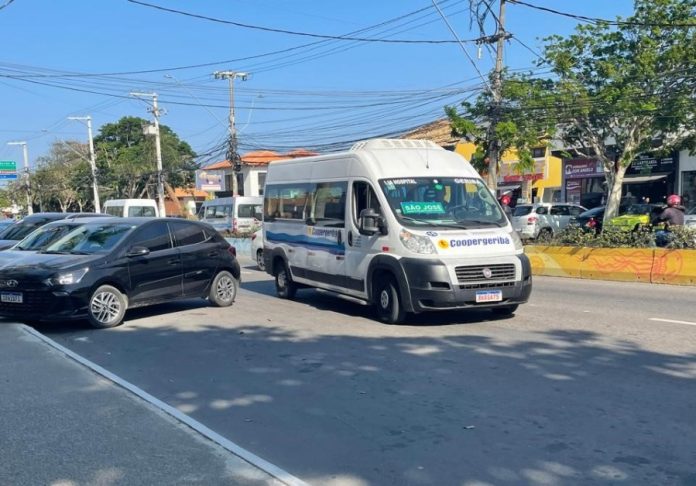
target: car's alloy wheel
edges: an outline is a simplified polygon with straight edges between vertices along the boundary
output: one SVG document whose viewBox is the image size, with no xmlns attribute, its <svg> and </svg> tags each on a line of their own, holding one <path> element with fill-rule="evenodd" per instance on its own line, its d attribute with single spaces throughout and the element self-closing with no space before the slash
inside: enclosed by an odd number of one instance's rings
<svg viewBox="0 0 696 486">
<path fill-rule="evenodd" d="M 119 325 L 123 320 L 127 306 L 127 302 L 125 297 L 119 290 L 112 286 L 108 285 L 102 285 L 94 291 L 89 301 L 88 316 L 90 324 L 94 327 L 99 328 L 107 328 Z"/>
<path fill-rule="evenodd" d="M 209 296 L 209 300 L 215 305 L 219 307 L 224 307 L 232 305 L 236 297 L 239 284 L 238 280 L 228 271 L 222 271 L 217 274 L 212 283 Z"/>
<path fill-rule="evenodd" d="M 256 254 L 256 258 L 257 266 L 259 270 L 264 271 L 265 269 L 265 263 L 263 254 L 263 250 L 258 250 Z"/>
</svg>

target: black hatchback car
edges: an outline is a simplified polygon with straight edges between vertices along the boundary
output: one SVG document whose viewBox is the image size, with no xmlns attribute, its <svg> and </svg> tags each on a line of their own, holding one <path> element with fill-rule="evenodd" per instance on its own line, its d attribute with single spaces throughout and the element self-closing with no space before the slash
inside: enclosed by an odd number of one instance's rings
<svg viewBox="0 0 696 486">
<path fill-rule="evenodd" d="M 203 223 L 169 218 L 99 218 L 78 226 L 42 250 L 14 260 L 9 253 L 0 253 L 0 316 L 12 317 L 22 320 L 41 320 L 87 318 L 92 326 L 102 328 L 117 326 L 122 322 L 126 309 L 183 298 L 202 297 L 217 306 L 231 306 L 235 300 L 239 284 L 240 268 L 234 249 L 211 227 Z"/>
</svg>

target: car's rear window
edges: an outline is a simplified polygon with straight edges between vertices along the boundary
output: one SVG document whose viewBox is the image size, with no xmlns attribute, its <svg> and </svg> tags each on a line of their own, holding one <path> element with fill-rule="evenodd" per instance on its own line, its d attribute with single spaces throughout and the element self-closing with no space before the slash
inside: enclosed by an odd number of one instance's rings
<svg viewBox="0 0 696 486">
<path fill-rule="evenodd" d="M 513 215 L 513 217 L 522 216 L 530 214 L 533 206 L 523 205 L 522 206 L 518 206 L 514 208 Z"/>
</svg>

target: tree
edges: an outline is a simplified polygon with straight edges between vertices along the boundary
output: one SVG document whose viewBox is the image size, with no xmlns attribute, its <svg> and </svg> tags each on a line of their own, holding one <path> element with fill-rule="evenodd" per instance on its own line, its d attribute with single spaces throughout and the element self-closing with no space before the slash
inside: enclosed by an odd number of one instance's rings
<svg viewBox="0 0 696 486">
<path fill-rule="evenodd" d="M 491 91 L 483 91 L 473 103 L 467 102 L 462 103 L 463 110 L 460 115 L 456 108 L 448 106 L 445 111 L 452 125 L 452 133 L 474 143 L 477 149 L 472 158 L 472 164 L 483 176 L 488 173 L 490 146 L 493 132 L 501 155 L 512 150 L 517 150 L 518 157 L 517 170 L 521 175 L 534 169 L 534 162 L 531 149 L 548 145 L 556 130 L 554 120 L 545 117 L 527 116 L 519 116 L 519 113 L 532 111 L 548 103 L 545 94 L 554 85 L 551 81 L 536 79 L 526 74 L 509 75 L 504 73 L 501 91 L 501 102 L 495 126 L 490 126 L 490 111 L 494 100 Z"/>
<path fill-rule="evenodd" d="M 105 187 L 106 196 L 112 198 L 136 198 L 145 196 L 154 197 L 157 171 L 154 137 L 145 135 L 142 129 L 150 123 L 139 117 L 123 117 L 118 122 L 103 125 L 94 141 L 97 160 L 99 183 Z M 163 176 L 172 186 L 187 186 L 193 184 L 195 167 L 194 160 L 195 154 L 189 145 L 183 141 L 167 126 L 160 125 L 162 156 Z"/>
<path fill-rule="evenodd" d="M 75 203 L 82 211 L 88 193 L 91 200 L 91 192 L 89 192 L 91 174 L 88 160 L 89 154 L 87 144 L 71 141 L 66 142 L 58 141 L 52 145 L 48 155 L 40 157 L 37 161 L 37 168 L 31 178 L 34 199 L 38 201 L 41 210 L 51 210 L 56 209 L 66 213 Z"/>
<path fill-rule="evenodd" d="M 557 78 L 552 89 L 547 94 L 547 105 L 535 113 L 525 112 L 529 116 L 535 115 L 558 119 L 560 135 L 568 146 L 582 156 L 596 157 L 602 162 L 608 189 L 607 207 L 605 221 L 617 215 L 625 172 L 636 156 L 645 152 L 666 152 L 676 148 L 695 148 L 696 77 L 693 70 L 696 63 L 696 21 L 696 2 L 692 0 L 636 0 L 634 14 L 627 19 L 579 26 L 570 37 L 553 36 L 546 39 L 545 56 Z"/>
</svg>

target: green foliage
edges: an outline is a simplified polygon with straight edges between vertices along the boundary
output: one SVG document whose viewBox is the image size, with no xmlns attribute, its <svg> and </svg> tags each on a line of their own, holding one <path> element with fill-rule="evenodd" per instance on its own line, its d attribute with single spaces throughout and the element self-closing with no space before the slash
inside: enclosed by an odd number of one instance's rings
<svg viewBox="0 0 696 486">
<path fill-rule="evenodd" d="M 557 78 L 546 95 L 548 103 L 537 115 L 556 118 L 561 128 L 560 133 L 567 146 L 584 155 L 597 157 L 604 163 L 608 186 L 610 190 L 605 221 L 617 215 L 624 172 L 639 153 L 668 151 L 676 148 L 696 149 L 696 133 L 693 129 L 696 118 L 696 79 L 693 75 L 693 67 L 696 63 L 696 28 L 668 27 L 672 24 L 693 22 L 696 6 L 695 0 L 635 0 L 635 13 L 617 26 L 604 24 L 578 26 L 573 34 L 567 37 L 554 36 L 546 38 L 545 57 Z"/>
<path fill-rule="evenodd" d="M 143 128 L 150 123 L 146 120 L 136 117 L 123 117 L 118 122 L 104 125 L 95 139 L 95 147 L 100 185 L 105 189 L 105 198 L 123 198 L 154 197 L 156 190 L 156 181 L 157 167 L 154 137 L 143 134 Z M 195 154 L 189 145 L 183 141 L 167 126 L 160 125 L 162 161 L 164 179 L 174 187 L 185 187 L 193 184 L 195 167 L 194 159 Z"/>
<path fill-rule="evenodd" d="M 655 233 L 649 226 L 642 227 L 634 231 L 625 231 L 615 228 L 605 228 L 598 236 L 593 232 L 589 232 L 580 228 L 571 226 L 555 234 L 551 241 L 542 244 L 552 246 L 572 246 L 592 248 L 648 248 L 655 247 Z M 696 249 L 696 229 L 683 226 L 674 226 L 670 228 L 671 238 L 667 248 L 678 249 Z"/>
<path fill-rule="evenodd" d="M 518 153 L 517 171 L 521 174 L 533 170 L 534 164 L 531 149 L 547 145 L 555 133 L 556 127 L 553 119 L 537 116 L 520 116 L 520 112 L 532 112 L 539 108 L 540 104 L 546 103 L 545 93 L 549 91 L 549 81 L 535 79 L 526 74 L 512 74 L 504 73 L 502 84 L 502 96 L 496 124 L 492 131 L 489 128 L 494 101 L 490 91 L 483 91 L 473 103 L 467 101 L 463 102 L 461 113 L 454 107 L 445 107 L 445 111 L 451 123 L 453 135 L 461 137 L 475 144 L 477 148 L 471 162 L 481 174 L 487 172 L 487 155 L 491 147 L 491 136 L 493 130 L 501 153 L 515 148 Z"/>
</svg>

